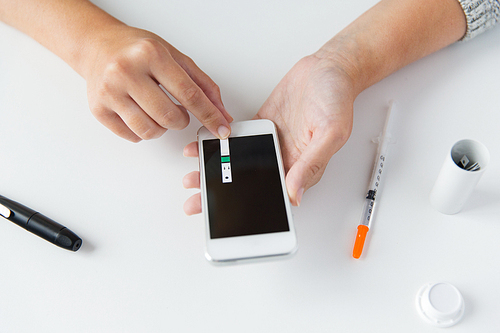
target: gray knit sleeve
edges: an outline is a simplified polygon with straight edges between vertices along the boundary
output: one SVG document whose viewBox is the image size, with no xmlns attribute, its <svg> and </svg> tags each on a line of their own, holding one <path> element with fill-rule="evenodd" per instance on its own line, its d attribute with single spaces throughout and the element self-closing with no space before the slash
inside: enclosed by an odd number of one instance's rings
<svg viewBox="0 0 500 333">
<path fill-rule="evenodd" d="M 493 27 L 496 23 L 500 21 L 500 0 L 458 0 L 463 8 L 467 21 L 467 28 L 466 33 L 461 40 L 464 41 L 471 39 L 485 31 Z"/>
</svg>

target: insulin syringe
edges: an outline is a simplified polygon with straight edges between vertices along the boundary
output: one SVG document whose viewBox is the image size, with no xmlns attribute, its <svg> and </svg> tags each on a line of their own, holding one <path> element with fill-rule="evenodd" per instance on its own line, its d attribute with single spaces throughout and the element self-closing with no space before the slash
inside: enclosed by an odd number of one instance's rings
<svg viewBox="0 0 500 333">
<path fill-rule="evenodd" d="M 381 183 L 383 170 L 387 157 L 388 144 L 394 141 L 391 138 L 390 130 L 391 124 L 391 115 L 394 103 L 395 102 L 391 101 L 387 112 L 386 119 L 383 131 L 378 138 L 378 149 L 369 186 L 362 213 L 360 224 L 358 225 L 356 238 L 353 253 L 354 258 L 358 259 L 361 255 L 367 233 L 371 226 L 375 210 L 376 203 L 375 201 Z"/>
</svg>

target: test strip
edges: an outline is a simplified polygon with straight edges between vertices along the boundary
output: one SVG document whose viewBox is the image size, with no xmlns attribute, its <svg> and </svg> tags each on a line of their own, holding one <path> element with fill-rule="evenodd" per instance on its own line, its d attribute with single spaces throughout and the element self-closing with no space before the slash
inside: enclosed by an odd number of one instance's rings
<svg viewBox="0 0 500 333">
<path fill-rule="evenodd" d="M 224 140 L 220 140 L 221 162 L 222 178 L 222 182 L 225 183 L 231 183 L 232 181 L 232 176 L 230 159 L 229 148 L 229 141 L 230 140 L 226 139 Z"/>
<path fill-rule="evenodd" d="M 227 139 L 223 140 L 220 140 L 220 144 L 221 156 L 228 156 L 230 155 L 229 150 L 229 140 Z"/>
<path fill-rule="evenodd" d="M 232 178 L 231 167 L 230 163 L 222 163 L 221 168 L 222 166 L 222 182 L 225 183 L 230 183 L 232 182 Z"/>
</svg>

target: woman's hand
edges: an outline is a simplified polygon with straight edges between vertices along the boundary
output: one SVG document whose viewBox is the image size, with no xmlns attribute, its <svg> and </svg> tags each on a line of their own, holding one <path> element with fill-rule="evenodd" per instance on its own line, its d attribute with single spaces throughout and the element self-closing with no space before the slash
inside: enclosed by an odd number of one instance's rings
<svg viewBox="0 0 500 333">
<path fill-rule="evenodd" d="M 168 129 L 183 129 L 189 122 L 188 110 L 200 120 L 216 137 L 225 138 L 231 133 L 229 124 L 232 119 L 223 106 L 218 86 L 186 56 L 154 33 L 128 26 L 102 10 L 89 1 L 81 0 L 28 0 L 24 1 L 0 0 L 0 19 L 24 32 L 52 51 L 63 59 L 87 81 L 88 97 L 91 111 L 98 120 L 115 133 L 122 137 L 135 142 L 159 137 Z M 182 105 L 176 105 L 162 89 L 160 85 L 172 95 Z"/>
<path fill-rule="evenodd" d="M 304 192 L 319 181 L 330 159 L 345 143 L 350 135 L 352 128 L 354 94 L 353 85 L 350 78 L 338 63 L 329 58 L 323 58 L 315 54 L 302 59 L 290 70 L 273 91 L 255 117 L 269 119 L 276 124 L 278 132 L 286 175 L 286 183 L 291 203 L 295 205 L 299 205 Z M 184 211 L 189 215 L 201 213 L 201 198 L 199 192 L 187 200 L 184 206 Z M 182 181 L 185 188 L 200 188 L 200 173 L 196 171 L 186 175 Z M 185 147 L 184 156 L 198 157 L 197 143 L 193 142 Z"/>
<path fill-rule="evenodd" d="M 299 61 L 286 75 L 273 91 L 270 96 L 258 112 L 255 118 L 264 118 L 272 120 L 276 125 L 278 130 L 286 175 L 286 183 L 291 204 L 299 206 L 303 193 L 319 181 L 330 159 L 345 143 L 351 134 L 353 117 L 353 105 L 355 97 L 352 87 L 351 79 L 336 62 L 328 58 L 322 58 L 315 54 Z"/>
<path fill-rule="evenodd" d="M 87 53 L 94 55 L 85 64 L 82 74 L 87 81 L 89 103 L 93 115 L 103 124 L 116 134 L 133 142 L 160 137 L 168 129 L 181 129 L 187 126 L 189 122 L 188 110 L 193 114 L 217 137 L 226 138 L 230 132 L 229 122 L 233 120 L 223 106 L 219 88 L 193 61 L 158 36 L 150 32 L 118 24 L 118 25 L 97 35 L 92 45 L 93 50 Z M 174 97 L 181 105 L 176 105 L 162 89 L 160 85 Z"/>
</svg>

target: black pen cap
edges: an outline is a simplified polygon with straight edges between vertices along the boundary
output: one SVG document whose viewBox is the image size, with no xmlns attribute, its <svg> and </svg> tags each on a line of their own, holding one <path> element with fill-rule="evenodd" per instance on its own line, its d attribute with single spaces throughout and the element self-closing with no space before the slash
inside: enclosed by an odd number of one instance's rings
<svg viewBox="0 0 500 333">
<path fill-rule="evenodd" d="M 28 221 L 26 229 L 44 239 L 62 248 L 72 251 L 76 251 L 82 246 L 82 239 L 75 234 L 70 230 L 51 219 L 39 213 L 35 213 Z"/>
</svg>

